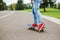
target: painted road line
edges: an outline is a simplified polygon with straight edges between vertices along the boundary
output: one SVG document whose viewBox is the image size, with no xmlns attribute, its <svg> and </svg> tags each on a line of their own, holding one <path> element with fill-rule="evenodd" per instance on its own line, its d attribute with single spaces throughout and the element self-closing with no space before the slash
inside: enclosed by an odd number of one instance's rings
<svg viewBox="0 0 60 40">
<path fill-rule="evenodd" d="M 11 15 L 12 14 L 13 14 L 13 12 L 11 13 L 0 17 L 0 19 L 4 18 Z"/>
</svg>

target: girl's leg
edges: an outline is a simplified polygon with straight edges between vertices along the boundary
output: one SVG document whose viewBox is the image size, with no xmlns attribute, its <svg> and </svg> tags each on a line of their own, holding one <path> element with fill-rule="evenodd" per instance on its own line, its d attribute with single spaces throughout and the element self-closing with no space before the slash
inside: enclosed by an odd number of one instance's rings
<svg viewBox="0 0 60 40">
<path fill-rule="evenodd" d="M 33 28 L 37 26 L 38 26 L 37 23 L 37 17 L 35 11 L 34 13 L 34 9 L 33 7 L 32 11 L 34 19 L 34 23 L 32 25 Z"/>
<path fill-rule="evenodd" d="M 40 8 L 39 9 L 40 3 L 35 3 L 34 10 L 35 15 L 37 23 L 40 23 L 38 24 L 42 23 L 42 18 L 41 14 L 39 10 Z"/>
<path fill-rule="evenodd" d="M 32 11 L 34 19 L 34 24 L 37 24 L 37 17 L 35 11 L 34 12 L 35 9 L 33 7 Z"/>
<path fill-rule="evenodd" d="M 39 24 L 43 23 L 42 17 L 40 11 L 38 9 L 37 14 L 37 16 Z"/>
</svg>

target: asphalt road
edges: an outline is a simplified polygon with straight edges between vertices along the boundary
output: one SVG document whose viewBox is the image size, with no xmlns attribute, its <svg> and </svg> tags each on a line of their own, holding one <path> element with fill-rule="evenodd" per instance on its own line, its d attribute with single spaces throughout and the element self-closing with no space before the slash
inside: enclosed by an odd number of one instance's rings
<svg viewBox="0 0 60 40">
<path fill-rule="evenodd" d="M 6 17 L 3 17 L 1 16 L 5 16 L 3 15 L 0 16 L 1 17 L 3 18 L 0 19 L 0 40 L 60 40 L 60 25 L 59 25 L 48 20 L 43 18 L 44 23 L 45 21 L 45 27 L 46 25 L 45 31 L 40 33 L 35 31 L 27 30 L 29 27 L 25 26 L 28 24 L 33 23 L 33 18 L 32 14 L 26 12 L 16 11 L 8 11 L 4 12 L 0 12 L 0 13 L 4 13 L 9 14 L 7 13 L 12 13 L 12 14 Z"/>
</svg>

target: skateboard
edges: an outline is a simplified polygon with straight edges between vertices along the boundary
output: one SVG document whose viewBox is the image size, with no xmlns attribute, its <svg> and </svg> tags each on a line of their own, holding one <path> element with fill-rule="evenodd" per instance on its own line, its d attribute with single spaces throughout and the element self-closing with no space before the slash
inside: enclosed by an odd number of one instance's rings
<svg viewBox="0 0 60 40">
<path fill-rule="evenodd" d="M 43 28 L 39 31 L 38 30 L 38 26 L 34 27 L 32 27 L 32 24 L 28 24 L 27 26 L 29 26 L 28 30 L 31 30 L 39 32 L 44 32 L 45 26 L 44 24 Z"/>
</svg>

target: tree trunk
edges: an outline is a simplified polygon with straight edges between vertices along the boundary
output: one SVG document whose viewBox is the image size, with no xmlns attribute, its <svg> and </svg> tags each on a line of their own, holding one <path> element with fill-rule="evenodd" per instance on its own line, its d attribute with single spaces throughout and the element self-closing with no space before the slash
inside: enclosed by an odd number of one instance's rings
<svg viewBox="0 0 60 40">
<path fill-rule="evenodd" d="M 44 12 L 46 12 L 45 6 L 45 2 L 44 5 Z"/>
</svg>

